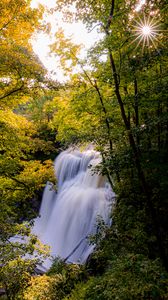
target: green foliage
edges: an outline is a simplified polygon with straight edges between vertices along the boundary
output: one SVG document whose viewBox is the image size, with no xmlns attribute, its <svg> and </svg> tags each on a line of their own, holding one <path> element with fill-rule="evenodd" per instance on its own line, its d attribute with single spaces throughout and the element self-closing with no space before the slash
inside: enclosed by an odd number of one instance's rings
<svg viewBox="0 0 168 300">
<path fill-rule="evenodd" d="M 83 22 L 91 29 L 95 27 L 105 34 L 90 50 L 85 61 L 81 61 L 77 57 L 80 47 L 72 44 L 71 39 L 66 39 L 61 29 L 56 35 L 56 40 L 50 50 L 60 57 L 60 63 L 66 74 L 70 73 L 78 64 L 81 71 L 73 75 L 64 87 L 53 86 L 53 91 L 49 91 L 50 84 L 45 81 L 45 71 L 33 53 L 28 41 L 35 28 L 40 29 L 39 19 L 42 15 L 42 10 L 32 10 L 29 6 L 29 1 L 3 1 L 0 5 L 1 22 L 0 27 L 1 48 L 0 53 L 1 68 L 0 73 L 1 126 L 0 163 L 1 170 L 0 187 L 2 191 L 0 224 L 2 229 L 2 270 L 1 281 L 7 292 L 9 299 L 41 300 L 70 299 L 124 299 L 155 299 L 166 300 L 168 296 L 166 288 L 167 276 L 164 267 L 168 269 L 167 256 L 168 243 L 167 230 L 167 174 L 168 166 L 167 153 L 168 139 L 167 64 L 166 33 L 166 17 L 167 7 L 165 1 L 146 1 L 142 12 L 135 13 L 136 1 L 80 0 L 57 0 L 56 9 L 62 9 L 65 16 L 69 20 L 73 17 Z M 47 180 L 54 180 L 52 166 L 49 156 L 54 153 L 55 137 L 64 144 L 92 142 L 102 155 L 102 165 L 98 167 L 102 174 L 113 180 L 117 197 L 114 211 L 112 228 L 107 229 L 100 223 L 100 232 L 92 239 L 96 244 L 96 250 L 84 267 L 73 265 L 66 265 L 64 261 L 56 260 L 47 275 L 31 277 L 37 261 L 24 258 L 25 253 L 33 254 L 36 250 L 37 240 L 21 222 L 26 219 L 31 219 L 34 215 L 30 207 L 30 202 L 35 200 Z M 153 19 L 157 12 L 160 29 L 155 45 L 152 43 L 142 51 L 142 42 L 137 46 L 133 34 L 136 21 L 145 16 Z M 17 234 L 30 237 L 29 243 L 11 243 L 10 238 Z M 71 3 L 76 7 L 75 17 L 69 9 Z M 105 53 L 106 59 L 101 60 Z"/>
<path fill-rule="evenodd" d="M 67 264 L 63 261 L 59 259 L 56 259 L 53 264 L 51 268 L 46 275 L 44 275 L 37 277 L 32 277 L 30 282 L 29 283 L 29 287 L 25 290 L 23 299 L 26 300 L 34 300 L 38 299 L 43 300 L 41 299 L 54 300 L 62 300 L 66 295 L 70 293 L 74 286 L 77 282 L 81 281 L 82 277 L 84 277 L 83 272 L 83 268 L 78 265 L 72 264 Z"/>
<path fill-rule="evenodd" d="M 29 287 L 25 290 L 24 295 L 22 299 L 27 300 L 38 300 L 36 299 L 43 300 L 59 300 L 63 299 L 64 295 L 63 287 L 65 282 L 65 278 L 61 275 L 59 274 L 55 276 L 54 277 L 45 275 L 42 276 L 32 277 L 30 282 L 29 283 Z"/>
<path fill-rule="evenodd" d="M 23 299 L 22 296 L 24 290 L 28 285 L 32 274 L 34 274 L 37 263 L 42 263 L 44 259 L 48 256 L 49 250 L 48 248 L 42 245 L 35 235 L 31 234 L 30 230 L 30 226 L 28 223 L 22 224 L 16 224 L 14 223 L 7 227 L 7 224 L 3 224 L 1 238 L 1 245 L 0 250 L 1 258 L 0 265 L 1 263 L 0 277 L 0 281 L 1 287 L 5 289 L 8 299 Z"/>
<path fill-rule="evenodd" d="M 121 299 L 125 300 L 132 299 L 166 299 L 168 292 L 166 286 L 168 279 L 166 274 L 162 271 L 158 262 L 156 261 L 151 261 L 140 255 L 128 254 L 121 257 L 117 257 L 112 261 L 109 269 L 103 276 L 93 277 L 85 284 L 81 284 L 77 285 L 71 296 L 67 298 L 72 300 L 83 299 L 91 300 L 93 299 L 98 300 L 109 299 Z"/>
<path fill-rule="evenodd" d="M 48 251 L 35 236 L 30 233 L 30 224 L 25 223 L 26 220 L 30 220 L 37 215 L 37 208 L 39 205 L 39 195 L 43 189 L 47 180 L 55 181 L 53 170 L 52 161 L 48 158 L 50 153 L 54 151 L 52 141 L 47 141 L 37 136 L 37 128 L 22 111 L 22 116 L 20 113 L 21 107 L 26 103 L 31 102 L 33 98 L 44 96 L 47 85 L 45 77 L 46 71 L 32 50 L 30 39 L 35 30 L 41 30 L 40 19 L 42 18 L 43 10 L 40 6 L 38 10 L 30 8 L 30 1 L 9 1 L 3 0 L 0 4 L 0 39 L 1 43 L 0 54 L 0 122 L 0 190 L 1 194 L 0 205 L 1 214 L 0 219 L 0 245 L 1 263 L 0 278 L 1 286 L 5 289 L 8 299 L 22 299 L 23 291 L 27 286 L 31 276 L 35 270 L 35 266 L 43 260 L 47 256 Z M 38 152 L 43 153 L 42 160 L 38 156 Z"/>
<path fill-rule="evenodd" d="M 102 173 L 113 179 L 116 192 L 118 196 L 117 203 L 117 217 L 118 226 L 117 230 L 121 230 L 124 237 L 124 229 L 132 241 L 133 249 L 137 243 L 137 250 L 142 248 L 142 252 L 156 258 L 160 257 L 168 270 L 167 235 L 167 225 L 166 216 L 168 211 L 166 196 L 167 192 L 166 181 L 168 164 L 167 159 L 168 132 L 167 95 L 167 57 L 166 40 L 163 34 L 167 25 L 165 13 L 167 6 L 159 1 L 147 1 L 141 12 L 135 13 L 136 1 L 93 1 L 88 0 L 84 2 L 79 0 L 66 1 L 66 9 L 64 0 L 59 0 L 57 4 L 58 9 L 62 9 L 67 16 L 69 5 L 73 3 L 77 9 L 74 13 L 76 19 L 83 21 L 89 28 L 93 26 L 98 27 L 100 31 L 104 32 L 104 36 L 91 48 L 85 61 L 80 61 L 77 57 L 76 59 L 82 71 L 72 77 L 69 90 L 58 97 L 58 113 L 53 118 L 52 126 L 57 128 L 59 138 L 69 142 L 93 141 L 103 156 Z M 159 11 L 158 24 L 160 32 L 155 41 L 143 46 L 143 40 L 138 44 L 139 39 L 134 41 L 134 31 L 137 20 L 150 19 L 152 23 Z M 106 58 L 102 63 L 101 56 L 107 54 Z"/>
<path fill-rule="evenodd" d="M 50 142 L 46 142 L 37 138 L 33 138 L 36 132 L 31 122 L 27 121 L 25 117 L 19 116 L 10 111 L 6 111 L 5 115 L 1 113 L 1 123 L 0 162 L 1 169 L 0 176 L 0 188 L 3 192 L 1 199 L 1 207 L 5 214 L 7 207 L 12 207 L 12 213 L 20 215 L 19 208 L 21 204 L 22 210 L 27 207 L 27 216 L 30 211 L 29 205 L 28 201 L 34 197 L 36 192 L 42 190 L 47 180 L 55 181 L 52 166 L 52 162 L 49 160 L 43 162 L 34 159 L 34 154 L 38 152 L 39 150 L 45 153 L 50 153 L 52 149 L 52 146 Z M 23 210 L 21 213 L 23 219 Z"/>
</svg>

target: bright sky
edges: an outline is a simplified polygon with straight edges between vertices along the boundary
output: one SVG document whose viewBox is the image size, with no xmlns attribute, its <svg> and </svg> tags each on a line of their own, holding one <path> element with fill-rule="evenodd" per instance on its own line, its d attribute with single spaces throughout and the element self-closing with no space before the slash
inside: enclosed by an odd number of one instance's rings
<svg viewBox="0 0 168 300">
<path fill-rule="evenodd" d="M 48 45 L 54 42 L 54 36 L 59 27 L 63 28 L 66 37 L 71 37 L 73 42 L 76 44 L 81 44 L 84 46 L 82 52 L 83 57 L 86 49 L 90 48 L 93 43 L 97 41 L 100 37 L 96 31 L 96 29 L 89 34 L 85 27 L 81 22 L 75 23 L 71 23 L 73 24 L 63 22 L 61 13 L 56 12 L 51 15 L 45 16 L 45 20 L 51 23 L 51 32 L 50 36 L 46 34 L 42 33 L 35 36 L 32 40 L 33 50 L 37 54 L 44 65 L 48 70 L 51 75 L 52 79 L 56 79 L 61 81 L 65 79 L 63 72 L 59 68 L 59 64 L 54 55 L 49 55 L 50 50 Z M 44 5 L 48 8 L 52 8 L 56 6 L 55 5 L 56 0 L 32 0 L 31 5 L 33 7 L 37 7 L 39 3 Z M 54 72 L 57 74 L 52 74 Z"/>
<path fill-rule="evenodd" d="M 61 13 L 55 12 L 51 15 L 45 15 L 43 18 L 51 24 L 51 32 L 50 36 L 46 34 L 41 33 L 33 37 L 32 42 L 34 52 L 37 54 L 44 65 L 47 69 L 52 79 L 56 79 L 60 81 L 65 80 L 65 77 L 59 67 L 59 64 L 54 55 L 49 55 L 50 50 L 48 45 L 54 42 L 54 36 L 59 27 L 63 28 L 66 37 L 72 37 L 72 41 L 77 44 L 85 45 L 81 55 L 84 56 L 85 51 L 93 45 L 96 40 L 100 39 L 100 34 L 97 33 L 96 29 L 88 33 L 85 27 L 81 22 L 75 23 L 71 23 L 73 24 L 63 22 Z M 40 4 L 44 5 L 48 8 L 54 8 L 55 6 L 56 0 L 32 0 L 31 6 L 35 8 Z M 146 0 L 137 0 L 136 12 L 140 11 L 142 6 L 145 4 Z"/>
<path fill-rule="evenodd" d="M 146 2 L 146 0 L 140 0 L 135 9 L 136 12 L 140 11 L 142 7 Z"/>
</svg>

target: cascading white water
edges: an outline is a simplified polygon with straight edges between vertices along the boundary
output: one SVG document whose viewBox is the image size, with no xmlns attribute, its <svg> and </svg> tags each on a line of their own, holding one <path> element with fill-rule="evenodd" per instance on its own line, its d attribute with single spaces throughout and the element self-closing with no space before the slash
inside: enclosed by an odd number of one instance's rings
<svg viewBox="0 0 168 300">
<path fill-rule="evenodd" d="M 36 233 L 43 243 L 50 245 L 52 256 L 58 256 L 62 258 L 66 258 L 69 257 L 69 261 L 77 263 L 84 263 L 89 255 L 93 251 L 94 245 L 89 245 L 88 235 L 96 233 L 96 225 L 97 217 L 100 216 L 108 226 L 111 222 L 110 215 L 112 201 L 114 195 L 107 181 L 103 176 L 93 173 L 93 169 L 100 161 L 100 157 L 99 153 L 92 150 L 86 151 L 82 153 L 76 150 L 68 150 L 61 153 L 57 158 L 55 162 L 55 170 L 58 183 L 58 189 L 57 194 L 52 187 L 52 184 L 48 183 L 45 189 L 40 210 L 40 217 L 35 220 L 33 232 Z M 45 265 L 47 268 L 51 265 L 51 261 L 46 261 Z"/>
</svg>

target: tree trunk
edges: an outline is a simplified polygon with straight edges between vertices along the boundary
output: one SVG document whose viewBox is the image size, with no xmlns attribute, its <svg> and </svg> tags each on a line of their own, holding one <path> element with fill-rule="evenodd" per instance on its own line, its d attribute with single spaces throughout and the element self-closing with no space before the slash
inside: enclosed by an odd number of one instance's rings
<svg viewBox="0 0 168 300">
<path fill-rule="evenodd" d="M 138 85 L 137 80 L 135 75 L 134 80 L 134 102 L 135 118 L 135 123 L 137 130 L 136 135 L 137 143 L 138 147 L 140 143 L 139 130 L 139 111 L 138 96 Z"/>
<path fill-rule="evenodd" d="M 139 179 L 141 183 L 142 187 L 143 190 L 147 200 L 147 205 L 151 214 L 151 219 L 152 217 L 153 224 L 155 231 L 155 233 L 157 240 L 160 256 L 167 271 L 168 269 L 168 261 L 165 252 L 164 246 L 161 238 L 160 227 L 157 218 L 156 212 L 153 206 L 152 199 L 151 191 L 149 190 L 143 170 L 141 166 L 139 149 L 138 149 L 134 139 L 134 137 L 131 131 L 130 125 L 126 116 L 126 115 L 123 102 L 121 97 L 120 92 L 117 74 L 115 64 L 111 50 L 109 48 L 110 63 L 111 65 L 112 75 L 114 79 L 115 87 L 115 93 L 117 98 L 121 113 L 122 118 L 126 128 L 129 140 L 130 146 L 133 152 L 134 156 L 135 165 L 137 169 Z"/>
</svg>

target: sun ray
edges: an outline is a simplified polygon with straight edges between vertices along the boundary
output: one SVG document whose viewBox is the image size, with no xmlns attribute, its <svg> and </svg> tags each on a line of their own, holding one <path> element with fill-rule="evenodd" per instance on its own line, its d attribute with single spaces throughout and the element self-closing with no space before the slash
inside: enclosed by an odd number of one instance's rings
<svg viewBox="0 0 168 300">
<path fill-rule="evenodd" d="M 155 49 L 157 44 L 159 35 L 161 32 L 160 26 L 159 24 L 159 20 L 156 20 L 156 17 L 152 17 L 149 15 L 146 17 L 145 15 L 142 20 L 140 17 L 135 22 L 135 24 L 132 31 L 133 32 L 133 36 L 135 37 L 131 43 L 131 44 L 137 42 L 137 44 L 136 48 L 140 46 L 141 43 L 142 45 L 142 49 L 143 51 L 145 47 L 150 47 L 150 45 L 153 45 Z"/>
</svg>

